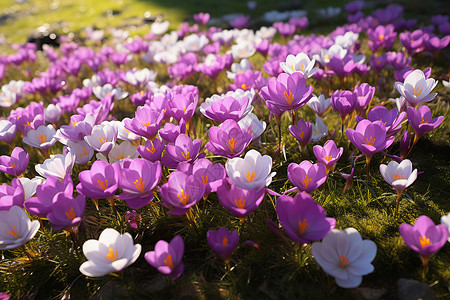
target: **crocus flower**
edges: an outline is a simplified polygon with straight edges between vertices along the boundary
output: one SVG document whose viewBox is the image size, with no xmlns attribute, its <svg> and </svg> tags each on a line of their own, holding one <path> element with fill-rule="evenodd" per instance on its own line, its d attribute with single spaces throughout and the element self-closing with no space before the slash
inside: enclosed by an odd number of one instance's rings
<svg viewBox="0 0 450 300">
<path fill-rule="evenodd" d="M 322 118 L 317 115 L 316 114 L 316 119 L 315 123 L 312 123 L 312 134 L 311 141 L 314 143 L 319 141 L 328 134 L 328 129 L 327 125 L 323 122 Z"/>
<path fill-rule="evenodd" d="M 436 86 L 438 82 L 431 78 L 426 79 L 424 72 L 420 70 L 413 70 L 405 79 L 404 83 L 398 82 L 395 83 L 394 86 L 397 90 L 408 102 L 412 107 L 421 106 L 425 103 L 432 101 L 436 97 L 437 93 L 430 93 Z"/>
<path fill-rule="evenodd" d="M 429 260 L 432 256 L 444 246 L 449 235 L 449 232 L 446 226 L 441 224 L 435 226 L 434 222 L 427 216 L 423 215 L 418 218 L 413 226 L 409 224 L 400 224 L 399 231 L 407 246 L 419 254 L 423 264 L 423 276 L 425 275 Z"/>
<path fill-rule="evenodd" d="M 197 14 L 194 14 L 193 17 L 194 21 L 202 25 L 206 25 L 208 22 L 210 18 L 210 14 L 209 13 L 205 13 L 201 12 Z"/>
<path fill-rule="evenodd" d="M 297 126 L 293 125 L 289 125 L 289 131 L 290 133 L 297 141 L 299 143 L 303 153 L 304 153 L 306 147 L 310 142 L 311 144 L 312 130 L 312 124 L 303 120 L 300 119 L 297 124 Z"/>
<path fill-rule="evenodd" d="M 25 201 L 26 201 L 34 195 L 38 186 L 45 183 L 45 179 L 41 176 L 37 176 L 31 179 L 24 177 L 20 177 L 19 179 L 23 187 L 24 191 L 24 197 Z"/>
<path fill-rule="evenodd" d="M 84 195 L 79 195 L 74 198 L 71 193 L 70 196 L 62 191 L 54 196 L 51 207 L 49 212 L 46 216 L 52 224 L 53 229 L 56 231 L 69 227 L 75 226 L 81 222 L 84 212 L 86 204 L 86 199 Z"/>
<path fill-rule="evenodd" d="M 150 251 L 145 253 L 145 258 L 148 263 L 154 267 L 160 272 L 164 274 L 169 275 L 172 279 L 176 279 L 181 275 L 184 270 L 184 265 L 182 261 L 183 256 L 184 252 L 184 242 L 181 236 L 176 236 L 168 243 L 163 240 L 158 241 L 155 246 L 154 251 Z"/>
<path fill-rule="evenodd" d="M 284 195 L 277 199 L 276 208 L 278 217 L 288 237 L 296 242 L 309 244 L 314 241 L 320 240 L 326 236 L 335 226 L 336 220 L 332 218 L 327 218 L 323 207 L 315 203 L 313 198 L 308 193 L 299 193 L 294 198 Z"/>
<path fill-rule="evenodd" d="M 162 205 L 170 209 L 168 213 L 170 214 L 181 215 L 187 213 L 190 207 L 194 205 L 201 200 L 205 192 L 205 187 L 202 182 L 192 175 L 187 175 L 186 173 L 178 171 L 173 171 L 170 175 L 167 183 L 163 184 L 159 190 L 162 198 Z"/>
<path fill-rule="evenodd" d="M 174 144 L 169 144 L 165 146 L 165 153 L 162 158 L 161 163 L 165 166 L 173 169 L 177 168 L 178 164 L 182 162 L 193 162 L 199 157 L 204 155 L 199 155 L 199 151 L 202 145 L 202 139 L 196 139 L 193 141 L 185 134 L 180 134 L 175 140 Z"/>
<path fill-rule="evenodd" d="M 292 55 L 288 55 L 285 62 L 281 62 L 280 65 L 284 72 L 291 74 L 295 72 L 301 72 L 305 78 L 310 78 L 317 71 L 318 67 L 314 67 L 315 59 L 310 59 L 305 53 L 301 52 L 296 55 L 297 56 Z"/>
<path fill-rule="evenodd" d="M 195 177 L 204 184 L 205 188 L 205 196 L 210 194 L 212 192 L 216 192 L 218 187 L 222 185 L 222 183 L 225 178 L 226 174 L 225 169 L 222 164 L 218 163 L 212 163 L 209 159 L 203 158 L 198 160 L 193 164 L 192 169 L 192 173 L 194 177 Z"/>
<path fill-rule="evenodd" d="M 117 164 L 111 165 L 104 161 L 98 160 L 93 163 L 90 170 L 86 170 L 79 173 L 79 177 L 80 183 L 76 186 L 78 193 L 82 194 L 87 197 L 91 198 L 100 199 L 113 197 L 119 185 L 119 181 L 121 177 L 120 173 L 121 171 L 120 166 Z"/>
<path fill-rule="evenodd" d="M 315 156 L 320 163 L 324 164 L 326 168 L 327 174 L 334 169 L 335 165 L 340 158 L 343 152 L 343 148 L 341 147 L 338 149 L 334 141 L 333 140 L 330 140 L 326 141 L 323 147 L 319 145 L 314 145 L 313 150 Z"/>
<path fill-rule="evenodd" d="M 327 98 L 322 94 L 317 97 L 317 96 L 313 94 L 311 98 L 307 103 L 307 104 L 318 116 L 322 116 L 322 114 L 326 112 L 331 105 L 331 98 Z"/>
<path fill-rule="evenodd" d="M 144 145 L 140 145 L 137 147 L 137 151 L 142 157 L 143 158 L 153 162 L 161 160 L 161 156 L 165 146 L 164 142 L 158 138 L 154 138 L 156 139 L 145 141 Z"/>
<path fill-rule="evenodd" d="M 450 242 L 450 212 L 448 215 L 442 216 L 440 220 L 441 220 L 441 224 L 446 226 L 449 232 L 448 242 Z"/>
<path fill-rule="evenodd" d="M 209 230 L 207 233 L 207 240 L 209 245 L 212 249 L 218 256 L 226 261 L 228 261 L 232 253 L 236 248 L 239 242 L 239 234 L 237 230 L 230 231 L 224 227 L 220 227 L 217 231 L 213 230 Z"/>
<path fill-rule="evenodd" d="M 242 223 L 246 216 L 256 210 L 261 203 L 265 195 L 265 189 L 253 190 L 242 189 L 237 187 L 231 181 L 224 180 L 222 185 L 217 190 L 217 194 L 219 198 L 220 203 L 235 216 L 240 218 Z"/>
<path fill-rule="evenodd" d="M 416 136 L 414 141 L 414 145 L 416 143 L 419 137 L 432 130 L 438 127 L 442 122 L 444 118 L 442 115 L 433 119 L 430 109 L 428 106 L 425 105 L 420 107 L 416 110 L 415 108 L 411 107 L 407 107 L 407 116 L 409 123 L 415 132 Z"/>
<path fill-rule="evenodd" d="M 401 123 L 406 116 L 405 112 L 398 113 L 398 111 L 396 108 L 389 110 L 383 106 L 379 105 L 372 108 L 367 115 L 367 119 L 372 122 L 376 121 L 380 121 L 384 123 L 386 128 L 386 136 L 388 137 L 394 135 L 401 130 Z M 357 122 L 361 121 L 363 118 L 357 115 Z"/>
<path fill-rule="evenodd" d="M 63 154 L 51 155 L 49 159 L 47 159 L 41 164 L 34 165 L 36 170 L 41 176 L 47 178 L 53 176 L 62 179 L 64 179 L 66 175 L 70 175 L 75 162 L 75 155 L 69 151 Z"/>
<path fill-rule="evenodd" d="M 27 242 L 34 237 L 40 227 L 40 224 L 38 220 L 31 221 L 25 211 L 21 207 L 17 206 L 12 206 L 7 210 L 0 210 L 0 250 L 4 251 L 5 250 L 13 249 L 21 246 Z"/>
<path fill-rule="evenodd" d="M 282 111 L 291 110 L 295 110 L 301 107 L 307 103 L 311 97 L 313 89 L 311 86 L 307 86 L 305 77 L 300 72 L 296 72 L 290 75 L 282 72 L 276 79 L 274 78 L 269 79 L 267 86 L 263 87 L 261 90 L 261 94 L 266 101 Z"/>
<path fill-rule="evenodd" d="M 267 124 L 263 121 L 258 119 L 258 118 L 255 114 L 251 113 L 250 113 L 238 122 L 239 127 L 245 132 L 245 131 L 251 134 L 252 138 L 251 139 L 252 141 L 256 139 L 261 136 L 261 134 L 265 131 Z"/>
<path fill-rule="evenodd" d="M 116 162 L 118 162 L 126 158 L 134 159 L 139 157 L 139 153 L 137 151 L 137 146 L 133 145 L 130 141 L 123 141 L 122 143 L 118 144 L 119 143 L 114 144 L 112 148 L 108 153 L 109 154 L 105 155 L 101 153 L 97 153 L 96 156 L 98 160 L 108 161 L 108 162 L 112 164 Z"/>
<path fill-rule="evenodd" d="M 0 186 L 0 211 L 5 211 L 9 210 L 12 206 L 17 206 L 22 207 L 25 200 L 24 190 L 22 184 L 18 178 L 14 178 L 11 182 L 11 186 L 5 183 Z"/>
<path fill-rule="evenodd" d="M 155 136 L 161 124 L 162 120 L 164 116 L 164 111 L 157 111 L 153 110 L 146 106 L 144 106 L 137 109 L 134 119 L 124 121 L 126 129 L 138 135 L 151 139 Z"/>
<path fill-rule="evenodd" d="M 46 126 L 42 125 L 35 129 L 30 129 L 24 137 L 23 142 L 33 147 L 43 149 L 47 149 L 53 145 L 56 141 L 55 135 L 56 131 L 53 126 L 50 124 Z"/>
<path fill-rule="evenodd" d="M 10 157 L 5 155 L 0 157 L 0 171 L 14 176 L 17 176 L 25 172 L 29 162 L 29 154 L 20 147 L 15 147 L 12 152 Z"/>
<path fill-rule="evenodd" d="M 247 132 L 242 130 L 236 121 L 229 119 L 224 122 L 218 127 L 214 126 L 210 128 L 208 132 L 209 140 L 205 146 L 209 151 L 216 155 L 223 156 L 228 158 L 232 158 L 240 155 L 250 143 L 252 138 L 251 134 Z"/>
<path fill-rule="evenodd" d="M 400 145 L 400 156 L 402 159 L 406 158 L 407 155 L 409 151 L 410 147 L 411 138 L 411 134 L 406 130 L 401 134 Z"/>
<path fill-rule="evenodd" d="M 7 120 L 0 120 L 0 141 L 10 144 L 14 141 L 15 135 L 16 135 L 17 127 L 15 124 Z"/>
<path fill-rule="evenodd" d="M 396 39 L 397 34 L 394 30 L 394 25 L 390 24 L 386 26 L 378 25 L 375 29 L 369 28 L 367 32 L 370 40 L 368 43 L 370 48 L 374 52 L 381 48 L 386 50 L 390 50 Z"/>
<path fill-rule="evenodd" d="M 226 94 L 220 96 L 218 95 L 214 95 L 209 98 L 206 98 L 204 102 L 200 106 L 200 112 L 205 116 L 210 119 L 214 120 L 218 122 L 223 122 L 229 119 L 239 121 L 252 111 L 253 107 L 251 104 L 253 99 L 253 94 L 249 91 L 245 92 L 239 91 L 237 92 L 229 92 Z"/>
<path fill-rule="evenodd" d="M 186 131 L 186 124 L 183 119 L 181 119 L 178 125 L 176 125 L 172 123 L 166 123 L 163 128 L 159 130 L 159 136 L 165 141 L 169 143 L 174 143 L 176 139 L 180 134 L 184 134 Z"/>
<path fill-rule="evenodd" d="M 115 144 L 117 140 L 117 128 L 109 123 L 103 123 L 100 125 L 95 125 L 92 130 L 91 134 L 89 136 L 85 136 L 84 139 L 89 146 L 93 149 L 99 152 L 104 153 L 108 153 L 112 148 Z"/>
<path fill-rule="evenodd" d="M 335 111 L 337 111 L 340 115 L 342 124 L 343 124 L 346 117 L 348 115 L 353 112 L 355 108 L 357 100 L 357 98 L 356 94 L 348 90 L 342 90 L 344 91 L 337 90 L 332 94 L 331 99 L 331 105 Z"/>
<path fill-rule="evenodd" d="M 358 111 L 360 111 L 369 104 L 373 97 L 375 92 L 375 87 L 372 87 L 366 83 L 363 83 L 363 84 L 355 86 L 354 91 L 356 95 L 357 100 L 356 98 L 355 109 Z"/>
<path fill-rule="evenodd" d="M 386 182 L 392 186 L 397 192 L 397 204 L 395 214 L 397 214 L 398 210 L 399 203 L 401 196 L 402 192 L 416 180 L 417 176 L 417 169 L 412 170 L 412 164 L 410 160 L 406 159 L 399 163 L 395 161 L 391 161 L 388 165 L 380 164 L 380 172 Z"/>
<path fill-rule="evenodd" d="M 321 185 L 326 181 L 327 175 L 326 169 L 325 165 L 321 163 L 313 164 L 311 162 L 304 160 L 300 164 L 292 163 L 289 165 L 287 171 L 288 177 L 291 182 L 300 192 L 304 192 L 311 193 L 317 189 Z"/>
<path fill-rule="evenodd" d="M 362 281 L 362 276 L 373 272 L 374 268 L 371 263 L 376 256 L 377 248 L 375 243 L 369 240 L 362 240 L 360 233 L 355 228 L 348 228 L 342 231 L 334 228 L 321 242 L 315 242 L 312 246 L 312 251 L 314 258 L 326 273 L 334 277 L 338 285 L 344 288 L 351 288 L 358 287 Z"/>
<path fill-rule="evenodd" d="M 142 248 L 140 244 L 134 244 L 133 239 L 129 233 L 121 234 L 114 229 L 110 228 L 106 228 L 100 235 L 99 240 L 91 239 L 83 243 L 83 252 L 88 260 L 81 265 L 79 269 L 82 274 L 91 277 L 100 277 L 110 273 L 118 272 L 134 263 L 139 256 Z"/>
<path fill-rule="evenodd" d="M 69 151 L 75 154 L 75 163 L 80 164 L 86 164 L 90 161 L 94 154 L 94 149 L 93 149 L 83 140 L 79 140 L 81 141 L 73 142 L 71 141 L 67 141 L 67 146 Z"/>
<path fill-rule="evenodd" d="M 128 221 L 128 225 L 129 224 L 131 228 L 137 229 L 138 227 L 138 223 L 141 219 L 140 213 L 139 215 L 135 210 L 132 210 L 132 212 L 127 211 L 125 217 Z"/>
<path fill-rule="evenodd" d="M 198 95 L 190 92 L 186 94 L 180 94 L 174 95 L 172 99 L 168 103 L 168 112 L 170 116 L 171 116 L 179 122 L 183 118 L 186 122 L 190 120 L 194 114 L 196 108 L 198 103 Z"/>
<path fill-rule="evenodd" d="M 138 209 L 143 207 L 153 200 L 154 195 L 152 190 L 154 189 L 161 179 L 162 169 L 159 161 L 153 162 L 137 158 L 139 159 L 124 159 L 122 164 L 120 173 L 121 177 L 119 180 L 119 188 L 124 192 L 118 195 L 119 199 L 125 200 L 128 206 L 133 209 Z"/>
<path fill-rule="evenodd" d="M 259 190 L 269 185 L 276 173 L 271 171 L 272 165 L 272 158 L 267 155 L 262 156 L 257 150 L 252 149 L 247 152 L 244 158 L 237 158 L 230 159 L 226 162 L 225 167 L 228 176 L 232 181 L 236 187 L 249 190 Z"/>
</svg>

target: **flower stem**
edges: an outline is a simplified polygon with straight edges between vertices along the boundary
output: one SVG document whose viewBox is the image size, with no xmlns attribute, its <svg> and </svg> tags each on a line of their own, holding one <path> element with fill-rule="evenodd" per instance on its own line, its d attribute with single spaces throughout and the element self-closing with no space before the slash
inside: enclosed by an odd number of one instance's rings
<svg viewBox="0 0 450 300">
<path fill-rule="evenodd" d="M 398 214 L 399 204 L 401 198 L 402 192 L 403 191 L 397 191 L 397 199 L 395 212 L 394 217 L 396 218 Z"/>
<path fill-rule="evenodd" d="M 366 156 L 366 164 L 367 170 L 366 168 L 367 176 L 367 182 L 369 181 L 370 175 L 370 169 L 369 165 L 370 167 L 371 156 L 369 157 L 370 156 Z"/>
<path fill-rule="evenodd" d="M 405 160 L 407 158 L 413 148 L 420 138 L 420 137 L 416 132 L 415 134 L 413 144 L 411 146 L 409 150 L 405 156 Z"/>
<path fill-rule="evenodd" d="M 421 256 L 420 257 L 422 261 L 423 266 L 422 271 L 422 280 L 425 281 L 427 272 L 428 272 L 428 263 L 430 258 L 429 257 Z"/>
</svg>

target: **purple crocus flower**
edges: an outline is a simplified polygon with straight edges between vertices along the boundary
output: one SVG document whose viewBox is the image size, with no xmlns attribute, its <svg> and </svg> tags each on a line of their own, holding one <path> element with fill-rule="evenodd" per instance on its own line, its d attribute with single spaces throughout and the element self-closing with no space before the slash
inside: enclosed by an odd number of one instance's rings
<svg viewBox="0 0 450 300">
<path fill-rule="evenodd" d="M 437 52 L 447 47 L 450 42 L 450 35 L 448 35 L 442 38 L 432 35 L 430 35 L 426 37 L 428 38 L 424 38 L 423 43 L 426 49 L 437 54 Z"/>
<path fill-rule="evenodd" d="M 85 116 L 79 115 L 73 115 L 70 117 L 70 121 L 69 125 L 62 125 L 55 134 L 55 138 L 64 144 L 67 144 L 67 141 L 77 142 L 85 139 L 83 138 L 92 134 L 92 129 L 95 125 L 95 117 L 91 112 Z"/>
<path fill-rule="evenodd" d="M 29 154 L 20 147 L 15 147 L 12 152 L 10 157 L 5 155 L 0 157 L 0 171 L 10 175 L 17 176 L 25 172 L 29 162 Z"/>
<path fill-rule="evenodd" d="M 199 202 L 203 197 L 205 190 L 205 185 L 192 175 L 187 175 L 186 173 L 178 171 L 173 171 L 170 175 L 167 183 L 163 184 L 159 190 L 162 198 L 162 205 L 170 209 L 169 214 L 181 215 L 187 213 L 190 207 Z"/>
<path fill-rule="evenodd" d="M 395 70 L 401 70 L 408 66 L 411 63 L 412 57 L 408 57 L 402 52 L 388 52 L 388 62 L 393 66 Z"/>
<path fill-rule="evenodd" d="M 79 173 L 79 178 L 80 182 L 76 188 L 78 193 L 82 194 L 87 197 L 97 199 L 102 199 L 111 198 L 114 196 L 119 185 L 120 175 L 121 170 L 118 164 L 111 165 L 105 161 L 97 160 L 93 164 L 90 170 L 86 170 Z"/>
<path fill-rule="evenodd" d="M 77 226 L 76 225 L 81 222 L 84 212 L 86 204 L 86 199 L 84 195 L 79 195 L 73 199 L 72 194 L 68 195 L 62 191 L 54 196 L 50 211 L 46 216 L 51 223 L 54 230 L 57 231 L 69 227 Z"/>
<path fill-rule="evenodd" d="M 418 138 L 428 132 L 438 127 L 442 122 L 444 118 L 443 115 L 433 119 L 430 109 L 428 106 L 425 105 L 420 107 L 416 110 L 415 108 L 411 107 L 407 107 L 407 116 L 409 123 L 415 132 L 416 133 L 415 142 L 417 142 Z"/>
<path fill-rule="evenodd" d="M 362 10 L 363 9 L 365 4 L 364 1 L 354 1 L 347 3 L 344 7 L 344 9 L 350 14 L 354 14 Z"/>
<path fill-rule="evenodd" d="M 289 37 L 291 35 L 295 32 L 296 28 L 295 26 L 289 23 L 277 22 L 273 24 L 273 27 L 285 38 Z"/>
<path fill-rule="evenodd" d="M 355 108 L 358 112 L 362 111 L 364 107 L 368 106 L 374 95 L 375 91 L 375 87 L 371 87 L 368 83 L 364 83 L 363 84 L 355 86 L 354 91 L 354 95 L 355 93 L 357 100 L 356 98 Z"/>
<path fill-rule="evenodd" d="M 313 164 L 311 162 L 304 160 L 300 164 L 292 163 L 288 166 L 287 173 L 288 177 L 291 182 L 300 192 L 304 192 L 311 193 L 314 191 L 326 181 L 327 177 L 327 173 L 325 165 L 321 163 Z"/>
<path fill-rule="evenodd" d="M 355 62 L 352 56 L 348 54 L 345 57 L 341 58 L 337 53 L 335 56 L 331 58 L 329 64 L 328 63 L 329 68 L 333 71 L 334 74 L 340 78 L 343 78 L 350 75 L 355 69 L 359 64 L 355 63 Z"/>
<path fill-rule="evenodd" d="M 183 119 L 188 122 L 193 116 L 198 103 L 198 95 L 192 93 L 180 94 L 175 95 L 168 103 L 168 112 L 170 116 L 171 116 L 179 122 L 182 118 Z"/>
<path fill-rule="evenodd" d="M 338 112 L 340 114 L 342 125 L 347 115 L 351 114 L 355 108 L 357 100 L 357 95 L 351 91 L 347 90 L 337 90 L 332 94 L 331 99 L 331 104 L 334 110 Z"/>
<path fill-rule="evenodd" d="M 146 106 L 144 106 L 137 109 L 134 119 L 126 120 L 124 121 L 126 129 L 138 135 L 151 139 L 155 136 L 161 124 L 162 120 L 164 116 L 164 111 L 156 111 Z"/>
<path fill-rule="evenodd" d="M 225 169 L 222 164 L 218 163 L 212 163 L 209 159 L 203 158 L 198 160 L 193 164 L 192 171 L 193 176 L 203 183 L 205 187 L 205 196 L 212 192 L 216 192 L 217 188 L 221 186 L 224 179 L 225 179 L 226 175 Z"/>
<path fill-rule="evenodd" d="M 25 203 L 25 208 L 30 212 L 37 216 L 44 217 L 50 212 L 53 204 L 54 197 L 60 193 L 64 193 L 68 196 L 72 196 L 73 192 L 73 184 L 71 176 L 66 176 L 62 181 L 55 177 L 51 176 L 47 178 L 45 183 L 37 186 L 36 191 L 36 196 L 28 199 Z"/>
<path fill-rule="evenodd" d="M 206 154 L 201 154 L 199 155 L 199 151 L 202 145 L 202 139 L 196 139 L 193 141 L 185 134 L 180 134 L 176 139 L 174 143 L 166 145 L 165 149 L 165 153 L 162 158 L 161 163 L 165 166 L 173 169 L 177 168 L 178 164 L 182 162 L 192 162 L 196 160 L 199 156 L 204 156 Z"/>
<path fill-rule="evenodd" d="M 370 49 L 374 52 L 379 49 L 390 50 L 396 39 L 397 33 L 393 30 L 395 29 L 393 25 L 390 24 L 386 26 L 379 25 L 374 29 L 369 28 L 367 32 L 370 41 L 368 42 Z"/>
<path fill-rule="evenodd" d="M 357 125 L 355 130 L 350 128 L 346 130 L 346 134 L 354 146 L 358 148 L 366 157 L 368 163 L 373 155 L 374 154 L 380 152 L 384 150 L 390 146 L 393 142 L 395 138 L 394 136 L 386 137 L 386 128 L 383 122 L 377 121 L 372 122 L 368 120 L 361 120 Z"/>
<path fill-rule="evenodd" d="M 423 50 L 423 40 L 424 32 L 419 29 L 412 32 L 407 31 L 399 34 L 399 38 L 401 42 L 406 49 L 409 54 L 412 55 L 419 52 Z"/>
<path fill-rule="evenodd" d="M 209 98 L 205 98 L 205 102 L 203 102 L 200 107 L 200 112 L 205 116 L 210 119 L 214 120 L 218 122 L 223 122 L 229 119 L 239 121 L 251 112 L 253 108 L 251 104 L 254 96 L 250 91 L 247 92 L 237 91 L 235 92 L 229 92 L 226 94 L 220 96 L 218 95 L 214 95 Z"/>
<path fill-rule="evenodd" d="M 206 25 L 208 22 L 210 18 L 210 14 L 208 13 L 201 12 L 197 14 L 194 14 L 193 17 L 194 21 L 200 24 L 201 25 Z"/>
<path fill-rule="evenodd" d="M 213 230 L 209 230 L 207 233 L 207 239 L 208 243 L 214 252 L 221 258 L 227 262 L 232 253 L 236 248 L 239 242 L 239 234 L 237 230 L 230 231 L 224 227 L 220 227 L 217 231 Z"/>
<path fill-rule="evenodd" d="M 18 178 L 14 178 L 11 182 L 11 186 L 5 183 L 5 184 L 0 185 L 0 211 L 7 211 L 13 206 L 18 206 L 22 209 L 25 199 L 25 193 L 22 184 Z"/>
<path fill-rule="evenodd" d="M 406 130 L 401 134 L 400 145 L 400 157 L 404 159 L 407 155 L 411 145 L 410 143 L 411 141 L 411 134 Z"/>
<path fill-rule="evenodd" d="M 267 86 L 263 87 L 261 90 L 261 94 L 268 104 L 270 104 L 282 111 L 291 110 L 295 110 L 306 104 L 312 96 L 313 87 L 307 86 L 305 77 L 299 72 L 296 72 L 292 74 L 281 73 L 276 79 L 274 78 L 269 79 Z"/>
<path fill-rule="evenodd" d="M 164 149 L 165 149 L 165 145 L 163 141 L 158 138 L 156 138 L 152 140 L 147 140 L 144 145 L 140 145 L 137 147 L 137 151 L 141 156 L 143 158 L 148 160 L 152 162 L 159 161 L 161 160 L 161 156 Z"/>
<path fill-rule="evenodd" d="M 123 190 L 122 194 L 118 195 L 118 199 L 125 200 L 128 206 L 133 209 L 138 209 L 143 207 L 149 203 L 154 198 L 153 190 L 159 182 L 161 177 L 162 171 L 161 165 L 159 161 L 151 162 L 144 159 L 123 159 L 121 167 L 121 177 L 119 181 L 119 188 Z"/>
<path fill-rule="evenodd" d="M 297 124 L 297 126 L 293 125 L 289 125 L 289 131 L 291 135 L 295 137 L 296 141 L 297 140 L 301 147 L 303 152 L 308 144 L 311 143 L 312 131 L 312 127 L 311 123 L 307 122 L 304 121 L 300 119 Z"/>
<path fill-rule="evenodd" d="M 252 190 L 242 189 L 237 187 L 228 180 L 224 180 L 222 185 L 217 190 L 217 194 L 219 198 L 220 203 L 235 216 L 240 218 L 242 223 L 246 216 L 256 210 L 261 203 L 265 195 L 265 187 L 258 190 Z"/>
<path fill-rule="evenodd" d="M 277 76 L 283 72 L 283 71 L 280 65 L 281 59 L 274 57 L 273 57 L 263 64 L 263 68 L 265 72 L 271 76 Z"/>
<path fill-rule="evenodd" d="M 418 218 L 413 226 L 409 224 L 401 224 L 399 228 L 400 234 L 404 240 L 406 245 L 420 255 L 425 271 L 430 258 L 446 244 L 449 233 L 447 227 L 441 224 L 435 225 L 433 221 L 428 217 L 423 215 Z"/>
<path fill-rule="evenodd" d="M 169 275 L 172 279 L 176 279 L 181 275 L 184 270 L 184 265 L 182 262 L 184 251 L 184 242 L 181 236 L 175 236 L 168 244 L 165 240 L 161 240 L 156 243 L 154 251 L 150 251 L 145 253 L 145 258 L 148 263 L 154 267 L 160 272 L 164 274 Z"/>
<path fill-rule="evenodd" d="M 335 218 L 327 218 L 323 207 L 315 203 L 313 198 L 308 193 L 299 193 L 293 198 L 286 195 L 279 197 L 276 204 L 276 209 L 278 217 L 288 237 L 296 242 L 309 244 L 314 241 L 320 240 L 326 236 L 335 226 L 336 222 Z"/>
<path fill-rule="evenodd" d="M 176 139 L 180 134 L 184 134 L 186 131 L 186 124 L 183 118 L 181 120 L 178 125 L 176 125 L 172 123 L 165 123 L 164 127 L 163 128 L 159 130 L 159 136 L 169 143 L 174 143 Z"/>
<path fill-rule="evenodd" d="M 246 131 L 242 130 L 236 121 L 230 119 L 225 121 L 218 127 L 214 126 L 210 128 L 208 132 L 209 140 L 205 146 L 209 151 L 216 155 L 231 158 L 239 156 L 251 142 L 252 135 Z"/>
<path fill-rule="evenodd" d="M 333 140 L 329 140 L 327 141 L 326 141 L 323 147 L 319 145 L 314 145 L 313 150 L 314 154 L 318 161 L 319 162 L 325 165 L 327 174 L 331 171 L 334 170 L 335 165 L 340 158 L 343 152 L 343 148 L 341 147 L 338 149 L 334 141 Z"/>
<path fill-rule="evenodd" d="M 385 68 L 388 63 L 388 56 L 385 52 L 385 54 L 381 55 L 372 54 L 370 64 L 373 70 L 374 70 L 378 73 L 379 73 Z"/>
<path fill-rule="evenodd" d="M 407 113 L 403 112 L 399 114 L 397 108 L 390 110 L 383 106 L 379 105 L 372 108 L 367 115 L 367 119 L 372 122 L 379 121 L 383 122 L 386 128 L 386 137 L 394 136 L 394 135 L 401 130 L 401 123 L 405 117 Z M 361 121 L 363 118 L 357 115 L 357 122 Z"/>
</svg>

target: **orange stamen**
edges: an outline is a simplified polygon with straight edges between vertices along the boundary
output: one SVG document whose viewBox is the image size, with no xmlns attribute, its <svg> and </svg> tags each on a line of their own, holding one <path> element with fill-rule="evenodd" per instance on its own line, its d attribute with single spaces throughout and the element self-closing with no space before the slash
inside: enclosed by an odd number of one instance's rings
<svg viewBox="0 0 450 300">
<path fill-rule="evenodd" d="M 145 182 L 141 180 L 143 179 L 140 176 L 137 181 L 136 179 L 134 182 L 135 187 L 142 192 L 146 191 L 145 190 Z"/>
<path fill-rule="evenodd" d="M 225 247 L 228 243 L 228 240 L 225 236 L 222 241 L 222 245 Z"/>
<path fill-rule="evenodd" d="M 41 135 L 38 137 L 41 142 L 41 143 L 45 143 L 47 138 L 47 135 Z"/>
<path fill-rule="evenodd" d="M 182 152 L 182 155 L 186 161 L 189 160 L 189 152 L 184 153 L 186 152 Z"/>
<path fill-rule="evenodd" d="M 291 105 L 293 101 L 294 97 L 294 96 L 290 90 L 287 91 L 289 92 L 284 92 L 284 97 L 288 104 Z"/>
<path fill-rule="evenodd" d="M 105 182 L 101 181 L 102 180 L 97 180 L 98 184 L 101 189 L 106 190 L 108 187 L 108 181 L 109 180 L 105 179 Z"/>
<path fill-rule="evenodd" d="M 303 219 L 303 221 L 298 221 L 299 229 L 299 234 L 302 235 L 309 226 L 309 225 L 306 221 L 306 219 Z"/>
<path fill-rule="evenodd" d="M 205 186 L 208 182 L 208 178 L 209 177 L 205 176 L 200 177 L 203 179 L 201 180 L 204 185 L 205 183 Z"/>
<path fill-rule="evenodd" d="M 165 264 L 172 269 L 174 268 L 173 263 L 172 256 L 169 254 L 164 261 Z"/>
<path fill-rule="evenodd" d="M 323 157 L 326 159 L 324 160 L 331 161 L 332 157 L 333 159 L 332 155 L 327 156 Z"/>
<path fill-rule="evenodd" d="M 306 175 L 305 176 L 302 181 L 302 182 L 303 185 L 306 189 L 311 182 L 312 180 L 312 178 L 311 178 Z"/>
<path fill-rule="evenodd" d="M 253 173 L 249 174 L 251 173 L 247 173 L 245 176 L 248 181 L 249 182 L 253 182 L 255 178 L 256 173 L 254 171 Z"/>
<path fill-rule="evenodd" d="M 183 189 L 181 189 L 179 194 L 177 194 L 177 197 L 179 200 L 183 205 L 187 205 L 187 203 L 189 199 L 190 196 L 189 195 L 185 193 Z"/>
<path fill-rule="evenodd" d="M 114 254 L 114 250 L 111 248 L 109 248 L 109 250 L 106 256 L 106 259 L 112 263 L 113 262 L 117 260 L 117 250 Z"/>
<path fill-rule="evenodd" d="M 236 200 L 235 199 L 235 203 L 238 208 L 242 209 L 246 208 L 245 207 L 246 200 L 240 199 Z"/>
<path fill-rule="evenodd" d="M 424 236 L 422 237 L 421 237 L 420 241 L 419 239 L 422 248 L 423 248 L 431 244 L 432 244 L 430 240 L 430 239 L 425 236 Z"/>
<path fill-rule="evenodd" d="M 394 180 L 405 179 L 405 175 L 403 174 L 399 175 L 401 174 L 394 174 Z"/>
<path fill-rule="evenodd" d="M 69 220 L 73 220 L 77 217 L 76 216 L 74 212 L 73 208 L 72 206 L 68 212 L 65 212 L 66 216 L 67 219 Z"/>
<path fill-rule="evenodd" d="M 367 137 L 365 143 L 366 145 L 370 145 L 373 146 L 375 142 L 375 140 L 371 135 L 369 139 Z"/>
<path fill-rule="evenodd" d="M 13 229 L 10 231 L 6 230 L 6 232 L 10 234 L 16 238 L 17 239 L 19 237 L 16 231 L 16 226 L 13 226 Z"/>
<path fill-rule="evenodd" d="M 341 266 L 344 267 L 349 261 L 349 259 L 342 255 L 339 255 L 339 256 L 341 259 Z"/>
<path fill-rule="evenodd" d="M 226 144 L 229 148 L 232 154 L 233 152 L 234 154 L 234 150 L 236 145 L 236 138 L 232 138 L 231 140 L 230 138 Z"/>
</svg>

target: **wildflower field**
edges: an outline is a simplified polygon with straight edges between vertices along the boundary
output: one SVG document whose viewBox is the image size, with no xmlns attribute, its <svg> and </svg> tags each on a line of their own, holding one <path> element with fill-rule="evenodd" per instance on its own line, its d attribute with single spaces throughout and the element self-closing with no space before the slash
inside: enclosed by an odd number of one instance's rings
<svg viewBox="0 0 450 300">
<path fill-rule="evenodd" d="M 304 2 L 234 1 L 223 7 L 212 1 L 68 1 L 7 1 L 0 8 L 0 299 L 435 299 L 450 298 L 450 181 L 449 62 L 450 25 L 448 3 L 409 1 L 394 3 L 354 1 L 308 1 Z"/>
</svg>

